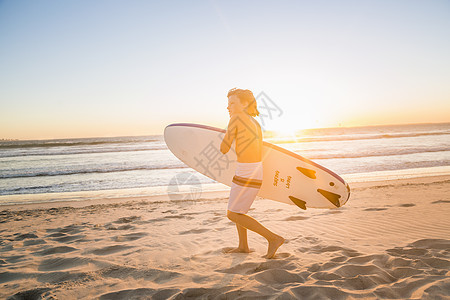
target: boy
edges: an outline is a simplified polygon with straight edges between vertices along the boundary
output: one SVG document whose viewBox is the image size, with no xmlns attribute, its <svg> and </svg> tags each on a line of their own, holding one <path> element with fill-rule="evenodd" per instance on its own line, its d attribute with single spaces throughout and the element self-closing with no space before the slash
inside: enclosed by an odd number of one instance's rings
<svg viewBox="0 0 450 300">
<path fill-rule="evenodd" d="M 229 252 L 236 253 L 250 253 L 247 238 L 247 229 L 254 231 L 267 239 L 268 243 L 268 250 L 265 258 L 273 258 L 277 250 L 286 241 L 280 236 L 275 234 L 251 217 L 246 215 L 257 194 L 262 183 L 263 174 L 262 159 L 262 132 L 259 124 L 253 117 L 259 115 L 256 105 L 256 101 L 251 91 L 239 89 L 233 89 L 228 92 L 228 108 L 230 119 L 226 133 L 221 144 L 220 150 L 223 154 L 227 153 L 230 149 L 232 142 L 235 141 L 235 148 L 237 156 L 237 165 L 230 192 L 230 196 L 228 206 L 227 217 L 236 224 L 239 238 L 239 246 Z"/>
</svg>

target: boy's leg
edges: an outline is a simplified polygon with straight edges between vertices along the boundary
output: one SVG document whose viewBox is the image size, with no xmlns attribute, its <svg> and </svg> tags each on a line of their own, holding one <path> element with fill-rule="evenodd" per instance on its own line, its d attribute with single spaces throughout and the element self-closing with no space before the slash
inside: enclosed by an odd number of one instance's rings
<svg viewBox="0 0 450 300">
<path fill-rule="evenodd" d="M 248 245 L 247 234 L 247 229 L 244 227 L 236 223 L 236 227 L 238 232 L 239 239 L 239 243 L 238 248 L 237 248 L 227 251 L 229 253 L 250 253 L 250 250 Z"/>
<path fill-rule="evenodd" d="M 256 220 L 248 215 L 236 213 L 235 212 L 227 211 L 227 215 L 230 220 L 237 224 L 245 228 L 253 231 L 261 235 L 266 238 L 269 243 L 268 250 L 266 257 L 271 259 L 275 255 L 276 251 L 284 242 L 284 238 L 281 237 L 272 232 L 265 227 Z"/>
<path fill-rule="evenodd" d="M 249 251 L 247 236 L 247 229 L 244 227 L 236 223 L 239 239 L 239 244 L 238 248 L 246 252 L 250 252 Z"/>
</svg>

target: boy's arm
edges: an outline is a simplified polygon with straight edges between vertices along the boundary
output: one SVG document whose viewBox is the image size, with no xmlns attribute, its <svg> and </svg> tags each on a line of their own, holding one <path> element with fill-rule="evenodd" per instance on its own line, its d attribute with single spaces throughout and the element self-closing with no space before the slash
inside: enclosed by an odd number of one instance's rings
<svg viewBox="0 0 450 300">
<path fill-rule="evenodd" d="M 221 153 L 226 154 L 230 149 L 233 141 L 236 137 L 237 131 L 236 123 L 235 121 L 236 117 L 231 117 L 228 126 L 224 137 L 220 146 L 220 149 Z"/>
</svg>

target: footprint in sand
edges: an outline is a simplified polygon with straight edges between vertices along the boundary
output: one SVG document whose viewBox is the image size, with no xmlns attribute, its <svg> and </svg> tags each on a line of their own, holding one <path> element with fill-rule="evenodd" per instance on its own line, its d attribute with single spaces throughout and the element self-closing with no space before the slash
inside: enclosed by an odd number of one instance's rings
<svg viewBox="0 0 450 300">
<path fill-rule="evenodd" d="M 450 203 L 450 200 L 440 200 L 432 202 L 432 204 L 439 204 Z"/>
<path fill-rule="evenodd" d="M 290 259 L 286 259 L 282 260 L 271 260 L 259 263 L 257 262 L 245 262 L 237 264 L 229 268 L 221 269 L 215 271 L 222 273 L 246 275 L 259 273 L 266 270 L 280 269 L 284 269 L 288 270 L 291 269 L 295 269 L 295 266 L 292 264 Z"/>
<path fill-rule="evenodd" d="M 124 235 L 117 236 L 112 239 L 116 241 L 118 242 L 133 241 L 141 238 L 148 235 L 148 233 L 144 232 L 138 232 L 136 233 L 132 233 Z"/>
<path fill-rule="evenodd" d="M 108 255 L 116 253 L 122 251 L 132 248 L 133 248 L 133 246 L 117 245 L 113 245 L 109 246 L 93 250 L 91 252 L 96 255 Z"/>
<path fill-rule="evenodd" d="M 85 238 L 85 235 L 66 235 L 61 237 L 55 238 L 52 240 L 62 243 L 69 243 L 77 241 L 82 239 Z"/>
<path fill-rule="evenodd" d="M 51 288 L 34 288 L 36 289 L 32 289 L 28 290 L 19 292 L 15 294 L 10 298 L 7 299 L 44 299 L 47 297 L 43 297 L 50 291 L 51 291 Z"/>
<path fill-rule="evenodd" d="M 254 276 L 255 279 L 259 282 L 269 285 L 276 284 L 299 283 L 304 283 L 305 279 L 300 275 L 283 269 L 269 269 L 271 270 L 266 270 L 259 273 Z"/>
<path fill-rule="evenodd" d="M 25 240 L 23 243 L 24 246 L 29 246 L 33 245 L 46 244 L 46 241 L 42 239 L 31 239 L 29 240 Z"/>
<path fill-rule="evenodd" d="M 139 220 L 142 218 L 138 216 L 130 216 L 128 217 L 124 217 L 120 218 L 112 223 L 120 224 L 129 223 L 134 221 Z"/>
<path fill-rule="evenodd" d="M 92 263 L 93 260 L 88 258 L 76 257 L 72 257 L 68 258 L 64 257 L 55 257 L 57 258 L 52 258 L 44 260 L 41 262 L 38 268 L 39 271 L 54 271 L 59 270 L 70 269 L 74 268 L 91 263 Z"/>
<path fill-rule="evenodd" d="M 132 225 L 128 224 L 122 225 L 117 227 L 112 225 L 113 224 L 106 224 L 105 226 L 106 230 L 128 230 L 136 228 Z"/>
<path fill-rule="evenodd" d="M 363 211 L 383 211 L 388 209 L 386 208 L 365 208 L 367 209 L 363 209 Z"/>
<path fill-rule="evenodd" d="M 310 252 L 320 254 L 327 252 L 336 252 L 341 251 L 344 255 L 352 257 L 362 255 L 357 251 L 352 249 L 339 246 L 327 245 L 326 246 L 320 245 L 316 245 L 310 249 Z"/>
<path fill-rule="evenodd" d="M 179 233 L 180 235 L 191 234 L 199 234 L 205 232 L 210 231 L 210 229 L 194 229 L 185 231 Z"/>
<path fill-rule="evenodd" d="M 163 299 L 167 299 L 180 291 L 179 289 L 171 289 L 157 290 L 150 288 L 139 288 L 137 289 L 128 289 L 104 294 L 99 297 L 100 300 L 107 299 Z"/>
<path fill-rule="evenodd" d="M 309 217 L 299 216 L 291 216 L 283 220 L 286 221 L 299 221 L 309 219 Z"/>
<path fill-rule="evenodd" d="M 73 224 L 60 228 L 56 228 L 48 229 L 45 231 L 50 232 L 60 233 L 69 234 L 74 234 L 82 232 L 85 229 L 84 226 Z"/>
<path fill-rule="evenodd" d="M 142 279 L 147 281 L 151 281 L 156 283 L 160 283 L 169 281 L 181 275 L 180 273 L 153 268 L 139 268 L 116 265 L 114 265 L 102 269 L 97 272 L 101 277 L 122 278 L 131 277 L 135 279 Z"/>
<path fill-rule="evenodd" d="M 46 236 L 47 237 L 62 237 L 67 235 L 65 233 L 57 232 L 58 233 L 53 233 Z"/>
<path fill-rule="evenodd" d="M 34 255 L 43 256 L 60 253 L 66 253 L 78 250 L 78 249 L 72 247 L 64 246 L 56 246 L 58 247 L 53 247 L 39 251 L 33 253 Z"/>
<path fill-rule="evenodd" d="M 27 256 L 25 255 L 14 255 L 12 256 L 8 256 L 10 257 L 3 256 L 4 261 L 8 262 L 6 263 L 14 264 L 18 262 L 20 262 L 26 260 Z"/>
<path fill-rule="evenodd" d="M 212 217 L 202 222 L 202 225 L 212 225 L 216 224 L 221 221 L 225 219 L 224 218 L 223 216 L 218 217 L 217 215 L 216 217 Z"/>
<path fill-rule="evenodd" d="M 17 241 L 21 241 L 25 239 L 33 239 L 38 238 L 38 236 L 32 233 L 27 233 L 25 234 L 17 234 L 16 238 L 14 239 Z"/>
</svg>

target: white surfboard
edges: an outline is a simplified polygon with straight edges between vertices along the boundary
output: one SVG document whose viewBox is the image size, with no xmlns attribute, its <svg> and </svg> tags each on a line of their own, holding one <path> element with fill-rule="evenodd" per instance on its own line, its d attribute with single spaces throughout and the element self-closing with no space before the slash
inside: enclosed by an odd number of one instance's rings
<svg viewBox="0 0 450 300">
<path fill-rule="evenodd" d="M 350 189 L 348 184 L 338 175 L 324 167 L 295 153 L 270 143 L 263 141 L 263 182 L 257 196 L 289 204 L 294 204 L 303 209 L 310 208 L 335 208 L 340 207 L 346 203 L 350 196 Z M 225 130 L 208 126 L 188 123 L 169 124 L 165 129 L 164 134 L 165 142 L 173 154 L 191 168 L 213 179 L 226 185 L 231 186 L 237 162 L 233 144 L 229 152 L 225 155 L 220 152 L 220 145 L 225 134 Z"/>
</svg>

